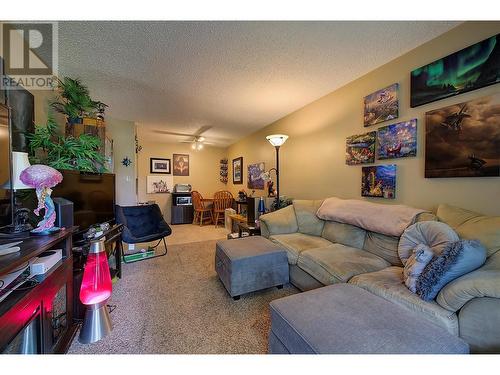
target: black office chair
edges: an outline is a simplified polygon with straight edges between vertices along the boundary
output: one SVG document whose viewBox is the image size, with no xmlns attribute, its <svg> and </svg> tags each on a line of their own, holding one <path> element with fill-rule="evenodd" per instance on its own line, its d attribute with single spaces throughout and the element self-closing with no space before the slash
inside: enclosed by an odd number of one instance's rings
<svg viewBox="0 0 500 375">
<path fill-rule="evenodd" d="M 163 240 L 165 250 L 163 253 L 148 257 L 131 261 L 124 260 L 125 263 L 131 263 L 139 261 L 167 255 L 167 247 L 165 237 L 169 236 L 172 232 L 171 228 L 165 221 L 160 209 L 156 203 L 151 205 L 127 206 L 122 206 L 116 205 L 115 209 L 116 223 L 123 224 L 122 241 L 128 244 L 133 244 L 154 241 L 158 240 L 158 244 L 149 248 L 155 249 Z"/>
</svg>

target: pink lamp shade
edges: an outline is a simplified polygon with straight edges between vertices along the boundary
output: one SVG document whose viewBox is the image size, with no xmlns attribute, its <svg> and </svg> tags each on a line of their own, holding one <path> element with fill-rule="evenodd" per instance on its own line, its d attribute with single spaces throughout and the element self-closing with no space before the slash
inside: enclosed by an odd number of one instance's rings
<svg viewBox="0 0 500 375">
<path fill-rule="evenodd" d="M 107 257 L 104 247 L 102 245 L 102 251 L 94 252 L 92 251 L 94 247 L 100 246 L 101 242 L 91 243 L 91 249 L 88 255 L 80 291 L 80 300 L 85 305 L 89 305 L 98 304 L 103 302 L 110 298 L 112 291 L 112 284 Z"/>
</svg>

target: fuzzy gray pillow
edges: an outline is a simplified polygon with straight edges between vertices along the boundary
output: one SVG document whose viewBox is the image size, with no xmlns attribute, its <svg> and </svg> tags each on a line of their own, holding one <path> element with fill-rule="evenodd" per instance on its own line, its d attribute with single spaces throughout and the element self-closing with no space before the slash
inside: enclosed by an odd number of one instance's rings
<svg viewBox="0 0 500 375">
<path fill-rule="evenodd" d="M 451 281 L 480 267 L 485 262 L 487 251 L 478 240 L 461 240 L 448 244 L 439 255 L 433 258 L 424 269 L 416 281 L 416 292 L 424 301 L 430 301 L 434 299 L 442 288 Z"/>
</svg>

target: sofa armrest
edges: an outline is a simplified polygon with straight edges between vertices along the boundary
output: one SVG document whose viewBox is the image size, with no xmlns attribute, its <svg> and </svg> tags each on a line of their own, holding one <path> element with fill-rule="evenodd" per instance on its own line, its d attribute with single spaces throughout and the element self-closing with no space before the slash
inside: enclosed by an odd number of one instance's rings
<svg viewBox="0 0 500 375">
<path fill-rule="evenodd" d="M 283 234 L 294 233 L 298 231 L 298 226 L 294 208 L 293 205 L 289 205 L 289 206 L 273 212 L 260 216 L 261 234 L 262 236 L 267 237 L 277 234 Z"/>
<path fill-rule="evenodd" d="M 461 277 L 456 279 L 449 283 L 441 290 L 436 299 L 439 305 L 451 311 L 455 312 L 459 310 L 469 301 L 474 298 L 488 297 L 495 298 L 500 298 L 500 255 L 497 253 L 490 257 L 483 266 L 476 270 Z"/>
</svg>

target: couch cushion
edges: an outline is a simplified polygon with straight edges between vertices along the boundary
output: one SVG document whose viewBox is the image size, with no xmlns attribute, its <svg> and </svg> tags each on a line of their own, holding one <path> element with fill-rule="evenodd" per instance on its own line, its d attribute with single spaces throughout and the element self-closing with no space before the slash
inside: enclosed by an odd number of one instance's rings
<svg viewBox="0 0 500 375">
<path fill-rule="evenodd" d="M 270 236 L 270 239 L 275 242 L 284 246 L 287 252 L 288 262 L 293 265 L 297 263 L 298 257 L 300 253 L 306 250 L 320 247 L 324 247 L 332 244 L 331 242 L 321 237 L 315 236 L 299 233 L 292 233 L 290 234 L 284 234 L 274 235 Z"/>
<path fill-rule="evenodd" d="M 321 236 L 334 243 L 339 243 L 344 245 L 362 249 L 364 244 L 366 231 L 364 229 L 357 227 L 353 225 L 341 223 L 333 221 L 326 221 Z"/>
<path fill-rule="evenodd" d="M 380 271 L 359 275 L 352 278 L 349 283 L 365 289 L 374 294 L 384 298 L 409 309 L 445 328 L 452 334 L 458 335 L 458 318 L 454 312 L 446 310 L 434 301 L 426 302 L 408 289 L 403 282 L 403 268 L 399 267 L 390 267 Z"/>
<path fill-rule="evenodd" d="M 485 264 L 478 269 L 454 280 L 444 286 L 439 293 L 436 300 L 440 305 L 449 310 L 453 311 L 457 311 L 463 307 L 467 302 L 474 298 L 489 297 L 500 299 L 500 252 L 497 252 L 486 260 Z"/>
<path fill-rule="evenodd" d="M 294 200 L 293 203 L 297 220 L 299 230 L 298 231 L 302 233 L 316 236 L 320 236 L 323 230 L 324 225 L 324 221 L 318 218 L 316 214 L 323 201 L 321 200 Z"/>
<path fill-rule="evenodd" d="M 399 237 L 389 236 L 382 234 L 374 232 L 367 232 L 363 249 L 384 259 L 392 265 L 398 266 L 402 266 L 401 261 L 397 252 L 398 247 Z"/>
<path fill-rule="evenodd" d="M 353 276 L 363 273 L 376 271 L 391 265 L 383 259 L 375 255 L 363 250 L 339 244 L 333 244 L 325 247 L 308 250 L 301 252 L 298 259 L 297 265 L 316 279 L 325 285 L 337 283 L 345 283 Z"/>
<path fill-rule="evenodd" d="M 325 287 L 275 300 L 270 303 L 271 321 L 270 353 L 294 353 L 368 354 L 383 353 L 388 354 L 405 353 L 409 354 L 426 353 L 468 353 L 468 345 L 461 339 L 452 335 L 444 329 L 419 317 L 414 313 L 354 286 L 347 284 L 339 284 Z"/>
<path fill-rule="evenodd" d="M 444 204 L 438 205 L 437 214 L 439 220 L 444 222 L 451 226 L 458 234 L 462 239 L 477 239 L 485 246 L 488 252 L 488 257 L 497 252 L 500 248 L 500 216 L 487 216 L 471 211 Z"/>
</svg>

